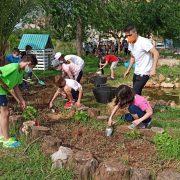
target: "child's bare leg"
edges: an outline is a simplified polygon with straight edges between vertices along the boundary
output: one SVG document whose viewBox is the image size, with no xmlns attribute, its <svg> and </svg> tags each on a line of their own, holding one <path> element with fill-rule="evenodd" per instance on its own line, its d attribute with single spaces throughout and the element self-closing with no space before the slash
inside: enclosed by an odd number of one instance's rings
<svg viewBox="0 0 180 180">
<path fill-rule="evenodd" d="M 1 110 L 1 114 L 0 125 L 2 133 L 2 135 L 3 135 L 5 140 L 8 140 L 9 138 L 9 108 L 6 106 L 3 107 L 2 105 Z"/>
<path fill-rule="evenodd" d="M 115 76 L 114 70 L 112 68 L 111 70 L 111 78 L 114 78 Z"/>
</svg>

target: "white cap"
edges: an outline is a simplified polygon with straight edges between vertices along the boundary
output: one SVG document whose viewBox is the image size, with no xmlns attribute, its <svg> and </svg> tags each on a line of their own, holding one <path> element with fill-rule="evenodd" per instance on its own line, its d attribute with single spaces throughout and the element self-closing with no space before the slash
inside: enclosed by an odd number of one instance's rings
<svg viewBox="0 0 180 180">
<path fill-rule="evenodd" d="M 60 65 L 60 61 L 56 59 L 55 58 L 52 62 L 52 66 L 55 67 L 59 66 Z"/>
<path fill-rule="evenodd" d="M 71 58 L 71 56 L 69 55 L 67 55 L 64 57 L 65 61 L 72 59 Z"/>
<path fill-rule="evenodd" d="M 59 52 L 57 52 L 54 57 L 57 61 L 61 56 L 62 54 Z"/>
</svg>

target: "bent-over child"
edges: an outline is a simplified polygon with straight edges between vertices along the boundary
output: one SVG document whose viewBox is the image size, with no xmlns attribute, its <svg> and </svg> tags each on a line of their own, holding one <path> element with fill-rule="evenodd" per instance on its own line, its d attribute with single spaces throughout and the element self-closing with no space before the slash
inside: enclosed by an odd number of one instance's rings
<svg viewBox="0 0 180 180">
<path fill-rule="evenodd" d="M 150 105 L 150 104 L 144 97 L 134 93 L 131 87 L 130 87 L 126 85 L 121 85 L 118 87 L 118 91 L 117 96 L 115 100 L 115 106 L 109 118 L 108 125 L 110 126 L 114 123 L 115 123 L 112 118 L 114 118 L 113 117 L 119 108 L 123 108 L 128 107 L 128 109 L 129 113 L 126 114 L 121 117 L 126 121 L 131 122 L 133 123 L 128 127 L 131 129 L 132 129 L 137 126 L 141 127 L 142 128 L 146 128 L 150 125 L 151 121 L 151 117 L 153 113 L 153 111 Z"/>
<path fill-rule="evenodd" d="M 49 104 L 49 107 L 52 108 L 54 100 L 60 95 L 64 97 L 67 97 L 68 100 L 65 105 L 64 108 L 67 109 L 71 108 L 74 104 L 78 107 L 82 106 L 81 105 L 81 97 L 82 99 L 83 90 L 81 84 L 76 81 L 72 79 L 65 79 L 64 77 L 60 76 L 56 76 L 55 79 L 55 83 L 58 88 L 58 89 L 55 93 Z"/>
</svg>

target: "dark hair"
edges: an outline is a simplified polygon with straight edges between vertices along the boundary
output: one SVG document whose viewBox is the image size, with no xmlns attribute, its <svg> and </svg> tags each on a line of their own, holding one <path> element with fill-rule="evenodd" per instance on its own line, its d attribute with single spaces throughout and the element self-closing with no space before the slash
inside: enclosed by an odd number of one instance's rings
<svg viewBox="0 0 180 180">
<path fill-rule="evenodd" d="M 118 91 L 115 101 L 115 105 L 119 105 L 120 108 L 122 108 L 129 104 L 131 104 L 134 100 L 134 95 L 135 95 L 131 87 L 130 87 L 126 85 L 121 85 L 118 87 Z"/>
<path fill-rule="evenodd" d="M 124 28 L 124 32 L 128 32 L 132 31 L 137 32 L 137 30 L 135 26 L 131 24 L 129 25 L 128 25 Z"/>
<path fill-rule="evenodd" d="M 18 48 L 14 48 L 13 51 L 14 52 L 20 53 L 20 52 Z"/>
<path fill-rule="evenodd" d="M 32 50 L 32 46 L 28 45 L 26 45 L 25 50 L 25 51 Z"/>
<path fill-rule="evenodd" d="M 33 54 L 27 54 L 29 55 L 25 55 L 23 56 L 21 61 L 26 62 L 31 62 L 31 66 L 32 65 L 36 66 L 38 63 L 36 56 Z"/>
<path fill-rule="evenodd" d="M 60 87 L 58 88 L 63 88 L 66 84 L 66 82 L 63 76 L 59 75 L 58 75 L 56 76 L 55 77 L 55 82 L 56 86 Z"/>
</svg>

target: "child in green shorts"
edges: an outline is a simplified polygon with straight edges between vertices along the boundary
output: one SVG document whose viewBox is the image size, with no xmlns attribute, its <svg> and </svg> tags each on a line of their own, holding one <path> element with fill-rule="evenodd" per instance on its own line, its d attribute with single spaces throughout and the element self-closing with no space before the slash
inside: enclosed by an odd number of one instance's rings
<svg viewBox="0 0 180 180">
<path fill-rule="evenodd" d="M 23 109 L 27 106 L 26 105 L 25 101 L 22 96 L 19 88 L 18 85 L 22 83 L 23 79 L 23 76 L 25 72 L 29 72 L 36 66 L 37 62 L 35 55 L 30 54 L 23 56 L 23 57 L 20 63 L 13 63 L 0 67 L 0 111 L 1 109 L 0 118 L 0 142 L 4 143 L 3 144 L 3 147 L 11 148 L 15 148 L 20 146 L 20 144 L 15 138 L 11 138 L 9 135 L 9 112 L 7 96 L 8 93 L 12 94 L 22 109 Z"/>
</svg>

